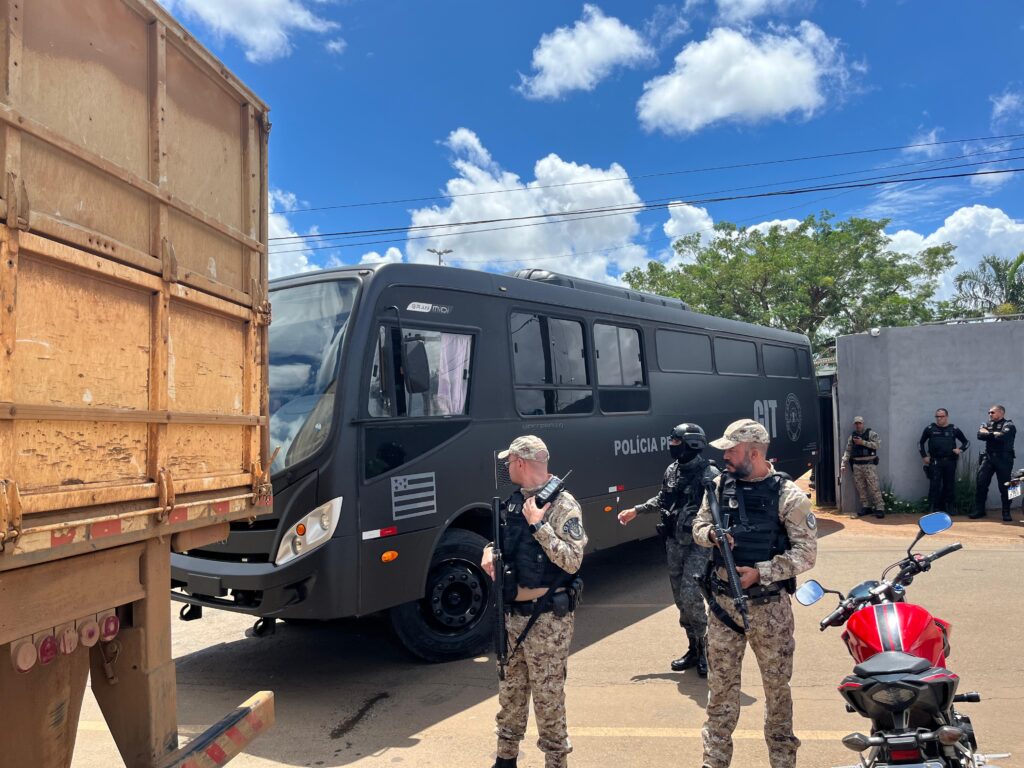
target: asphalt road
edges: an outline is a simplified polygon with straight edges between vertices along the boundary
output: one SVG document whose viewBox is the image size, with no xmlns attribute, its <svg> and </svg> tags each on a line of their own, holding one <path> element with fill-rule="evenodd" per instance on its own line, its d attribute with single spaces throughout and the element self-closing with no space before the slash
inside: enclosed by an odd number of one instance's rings
<svg viewBox="0 0 1024 768">
<path fill-rule="evenodd" d="M 179 717 L 183 739 L 196 735 L 258 689 L 276 692 L 277 724 L 230 764 L 235 768 L 278 766 L 413 766 L 417 768 L 491 766 L 494 753 L 493 718 L 497 707 L 494 659 L 486 657 L 444 665 L 424 665 L 409 659 L 381 619 L 302 626 L 280 625 L 274 637 L 247 637 L 250 618 L 209 611 L 201 622 L 174 623 L 174 653 L 177 660 Z M 706 685 L 694 672 L 669 672 L 668 661 L 682 651 L 681 638 L 657 540 L 635 543 L 589 557 L 585 564 L 586 594 L 578 615 L 567 693 L 573 765 L 580 767 L 698 765 Z M 983 751 L 1015 753 L 1001 766 L 1024 766 L 1024 730 L 1018 725 L 1024 702 L 1024 662 L 1020 647 L 1024 629 L 1019 573 L 1024 569 L 1024 525 L 957 519 L 953 529 L 924 541 L 928 552 L 960 539 L 965 549 L 939 562 L 909 588 L 909 597 L 954 624 L 949 666 L 961 676 L 961 691 L 980 690 L 982 703 L 961 705 L 972 716 Z M 803 743 L 798 764 L 809 767 L 847 765 L 856 757 L 838 742 L 844 734 L 865 728 L 860 717 L 846 713 L 835 685 L 853 666 L 836 630 L 818 632 L 817 622 L 833 605 L 824 602 L 809 608 L 796 605 L 798 643 L 793 684 L 796 730 Z M 900 557 L 917 528 L 909 518 L 854 521 L 826 515 L 821 516 L 818 565 L 811 574 L 823 584 L 845 590 L 864 579 L 877 578 L 884 566 Z M 749 651 L 744 662 L 743 710 L 736 736 L 735 767 L 756 768 L 768 765 L 762 733 L 763 695 L 755 660 Z M 121 764 L 94 700 L 87 692 L 73 768 L 98 768 Z M 539 768 L 544 761 L 528 732 L 519 765 Z"/>
</svg>

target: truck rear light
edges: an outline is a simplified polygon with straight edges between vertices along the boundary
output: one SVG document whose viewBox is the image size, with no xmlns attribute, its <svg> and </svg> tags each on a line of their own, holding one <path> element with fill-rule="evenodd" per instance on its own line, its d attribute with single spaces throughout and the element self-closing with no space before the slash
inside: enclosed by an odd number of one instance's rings
<svg viewBox="0 0 1024 768">
<path fill-rule="evenodd" d="M 35 646 L 28 638 L 14 643 L 11 645 L 11 656 L 12 664 L 15 670 L 20 673 L 28 672 L 36 663 L 38 659 L 38 654 Z"/>
<path fill-rule="evenodd" d="M 47 665 L 54 661 L 58 655 L 59 651 L 57 640 L 52 634 L 48 634 L 39 638 L 36 642 L 36 648 L 38 655 L 38 661 L 40 665 Z"/>
<path fill-rule="evenodd" d="M 69 655 L 75 651 L 79 644 L 79 633 L 73 625 L 65 625 L 57 630 L 57 640 L 60 653 L 64 655 Z"/>
<path fill-rule="evenodd" d="M 104 642 L 108 642 L 114 639 L 120 631 L 120 621 L 115 613 L 110 612 L 100 616 L 100 640 Z"/>
<path fill-rule="evenodd" d="M 98 642 L 100 635 L 100 628 L 98 623 L 94 617 L 90 617 L 79 621 L 78 626 L 79 640 L 81 645 L 88 648 L 93 647 Z"/>
</svg>

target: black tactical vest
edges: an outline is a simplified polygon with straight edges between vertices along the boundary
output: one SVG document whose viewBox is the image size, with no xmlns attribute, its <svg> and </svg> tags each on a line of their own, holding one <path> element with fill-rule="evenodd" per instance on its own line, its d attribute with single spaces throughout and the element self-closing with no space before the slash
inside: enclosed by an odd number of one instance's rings
<svg viewBox="0 0 1024 768">
<path fill-rule="evenodd" d="M 876 454 L 876 450 L 863 445 L 852 443 L 851 457 L 855 458 L 874 457 Z M 867 440 L 870 433 L 870 431 L 866 426 L 861 433 L 854 432 L 853 435 L 861 438 Z"/>
<path fill-rule="evenodd" d="M 702 457 L 691 465 L 685 467 L 679 466 L 676 475 L 675 495 L 670 513 L 679 515 L 679 524 L 688 530 L 696 516 L 703 498 L 704 487 L 702 482 L 709 465 L 709 461 Z"/>
<path fill-rule="evenodd" d="M 1014 447 L 1015 434 L 1008 439 L 996 440 L 994 439 L 986 441 L 986 451 L 988 455 L 1001 458 L 1006 457 L 1012 458 L 1015 456 Z M 1005 418 L 998 421 L 990 421 L 986 426 L 989 431 L 1003 431 L 1007 425 L 1012 425 L 1013 422 Z"/>
<path fill-rule="evenodd" d="M 754 567 L 757 563 L 767 561 L 789 548 L 789 539 L 779 515 L 779 496 L 785 477 L 778 472 L 758 482 L 747 482 L 727 473 L 722 476 L 720 488 L 720 506 L 735 542 L 732 554 L 736 565 Z M 714 551 L 715 565 L 725 565 L 717 547 Z"/>
<path fill-rule="evenodd" d="M 574 576 L 553 563 L 534 537 L 522 512 L 525 500 L 521 491 L 516 491 L 505 501 L 507 514 L 506 539 L 501 542 L 503 553 L 511 573 L 507 573 L 509 586 L 514 595 L 514 585 L 529 588 L 562 586 L 569 583 Z"/>
<path fill-rule="evenodd" d="M 931 457 L 936 458 L 947 458 L 953 455 L 953 451 L 956 446 L 955 433 L 956 429 L 954 425 L 950 424 L 945 427 L 941 427 L 933 423 L 928 428 L 928 452 Z"/>
</svg>

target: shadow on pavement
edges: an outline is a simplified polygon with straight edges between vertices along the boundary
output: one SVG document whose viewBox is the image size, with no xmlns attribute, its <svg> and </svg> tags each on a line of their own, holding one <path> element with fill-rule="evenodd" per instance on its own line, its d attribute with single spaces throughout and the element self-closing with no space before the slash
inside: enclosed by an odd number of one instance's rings
<svg viewBox="0 0 1024 768">
<path fill-rule="evenodd" d="M 227 702 L 238 700 L 261 688 L 275 691 L 277 720 L 273 731 L 249 745 L 249 754 L 288 765 L 345 765 L 382 750 L 407 748 L 419 742 L 415 735 L 455 714 L 463 712 L 497 694 L 497 679 L 493 655 L 433 666 L 416 661 L 399 645 L 384 616 L 316 624 L 278 624 L 277 633 L 266 637 L 247 637 L 206 648 L 177 659 L 179 722 L 200 723 L 216 720 Z M 577 620 L 573 649 L 574 653 L 672 605 L 661 544 L 656 537 L 588 555 L 584 563 L 585 595 Z M 707 685 L 696 676 L 672 675 L 672 679 L 680 678 L 680 692 L 704 704 Z M 617 610 L 587 611 L 587 603 L 617 606 Z M 488 711 L 480 734 L 490 734 L 492 712 Z"/>
</svg>

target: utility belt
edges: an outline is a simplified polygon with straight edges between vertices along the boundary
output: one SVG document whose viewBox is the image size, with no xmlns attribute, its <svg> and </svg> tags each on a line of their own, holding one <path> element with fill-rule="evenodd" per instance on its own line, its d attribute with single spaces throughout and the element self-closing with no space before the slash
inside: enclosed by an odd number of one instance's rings
<svg viewBox="0 0 1024 768">
<path fill-rule="evenodd" d="M 960 457 L 956 454 L 951 454 L 943 455 L 935 456 L 937 455 L 929 455 L 929 457 L 932 462 L 955 461 Z"/>
<path fill-rule="evenodd" d="M 782 593 L 782 587 L 773 584 L 769 586 L 755 585 L 743 591 L 752 605 L 762 605 L 779 601 Z M 732 597 L 732 592 L 728 583 L 722 580 L 713 573 L 710 578 L 710 589 L 711 593 Z"/>
<path fill-rule="evenodd" d="M 583 586 L 583 580 L 577 577 L 566 587 L 560 587 L 533 600 L 523 601 L 514 601 L 505 605 L 506 612 L 517 615 L 533 617 L 551 611 L 556 617 L 561 618 L 576 610 L 581 601 Z"/>
<path fill-rule="evenodd" d="M 979 455 L 981 460 L 987 460 L 991 462 L 1012 462 L 1015 458 L 1015 452 L 1011 450 L 1012 451 L 1003 451 L 997 452 L 991 451 L 983 452 Z"/>
<path fill-rule="evenodd" d="M 670 512 L 662 512 L 660 521 L 656 526 L 656 532 L 663 539 L 673 538 L 680 532 L 688 534 L 692 534 L 692 526 L 696 515 L 688 513 L 684 510 Z"/>
<path fill-rule="evenodd" d="M 854 464 L 870 464 L 877 465 L 879 462 L 878 456 L 874 456 L 872 457 L 859 457 L 851 458 L 851 462 Z"/>
</svg>

